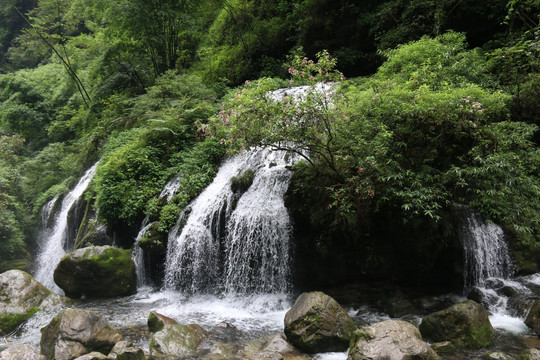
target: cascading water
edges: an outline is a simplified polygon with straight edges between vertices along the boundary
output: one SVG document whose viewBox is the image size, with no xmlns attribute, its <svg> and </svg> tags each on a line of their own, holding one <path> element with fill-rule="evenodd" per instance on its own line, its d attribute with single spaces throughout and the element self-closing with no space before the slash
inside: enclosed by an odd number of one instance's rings
<svg viewBox="0 0 540 360">
<path fill-rule="evenodd" d="M 464 282 L 466 287 L 485 285 L 486 279 L 493 278 L 509 279 L 513 274 L 513 266 L 508 247 L 504 237 L 504 233 L 501 227 L 492 223 L 487 223 L 477 214 L 471 211 L 464 210 L 463 222 L 461 230 L 461 237 L 464 248 Z"/>
<path fill-rule="evenodd" d="M 283 200 L 292 172 L 287 168 L 300 160 L 300 156 L 281 151 L 272 151 L 266 148 L 257 148 L 227 160 L 221 167 L 214 180 L 186 209 L 169 235 L 169 244 L 166 264 L 165 287 L 169 289 L 180 289 L 190 293 L 223 291 L 229 293 L 268 292 L 284 292 L 289 288 L 290 266 L 290 247 L 289 240 L 291 228 L 290 219 Z M 243 176 L 248 169 L 253 171 L 253 182 L 242 195 L 231 188 L 233 177 Z"/>
<path fill-rule="evenodd" d="M 62 290 L 54 283 L 53 274 L 58 263 L 66 253 L 67 232 L 68 222 L 68 213 L 71 208 L 81 196 L 88 186 L 95 173 L 98 163 L 89 168 L 73 189 L 63 198 L 60 212 L 54 217 L 54 223 L 51 229 L 44 229 L 44 233 L 40 237 L 42 241 L 39 254 L 36 261 L 36 269 L 35 278 L 48 288 L 56 292 L 62 293 Z M 45 207 L 43 211 L 49 211 L 49 215 L 54 204 L 52 200 Z"/>
<path fill-rule="evenodd" d="M 145 270 L 144 258 L 144 254 L 143 249 L 139 246 L 139 242 L 146 233 L 152 224 L 149 221 L 149 216 L 146 216 L 142 224 L 134 243 L 132 254 L 132 258 L 134 262 L 136 271 L 137 283 L 138 288 L 148 284 L 149 280 L 147 274 Z"/>
<path fill-rule="evenodd" d="M 514 333 L 523 333 L 528 331 L 522 319 L 516 316 L 516 312 L 509 307 L 509 300 L 508 293 L 516 293 L 527 294 L 531 291 L 521 284 L 513 280 L 514 267 L 505 238 L 503 229 L 498 225 L 491 223 L 486 223 L 480 216 L 469 209 L 462 208 L 462 224 L 460 232 L 464 250 L 464 283 L 466 291 L 475 292 L 474 298 L 480 301 L 487 309 L 491 313 L 490 320 L 494 327 L 501 328 Z"/>
</svg>

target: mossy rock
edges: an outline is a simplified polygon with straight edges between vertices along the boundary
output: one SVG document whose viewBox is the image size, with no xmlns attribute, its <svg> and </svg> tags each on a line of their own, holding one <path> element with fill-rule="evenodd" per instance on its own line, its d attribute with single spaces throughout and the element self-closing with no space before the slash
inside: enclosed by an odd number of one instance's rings
<svg viewBox="0 0 540 360">
<path fill-rule="evenodd" d="M 131 251 L 109 246 L 99 246 L 79 249 L 65 256 L 60 262 L 54 272 L 54 279 L 58 286 L 63 289 L 67 296 L 77 298 L 84 296 L 89 297 L 97 297 L 104 298 L 130 295 L 136 293 L 136 282 L 135 265 L 131 257 Z"/>
<path fill-rule="evenodd" d="M 235 176 L 231 178 L 231 190 L 234 192 L 243 192 L 247 191 L 252 184 L 254 179 L 255 173 L 253 170 L 250 169 L 238 176 Z"/>
<path fill-rule="evenodd" d="M 151 312 L 149 315 L 147 322 L 148 327 L 150 332 L 155 333 L 163 329 L 166 324 L 178 324 L 175 320 L 163 315 L 156 312 Z"/>
<path fill-rule="evenodd" d="M 540 335 L 540 300 L 535 300 L 526 318 L 525 323 L 528 327 L 534 331 L 537 335 Z"/>
<path fill-rule="evenodd" d="M 67 304 L 68 299 L 52 292 L 37 281 L 29 274 L 23 271 L 17 270 L 11 270 L 0 274 L 0 336 L 8 333 L 14 330 L 41 309 L 50 309 Z"/>
<path fill-rule="evenodd" d="M 175 324 L 166 324 L 163 329 L 153 334 L 149 348 L 151 356 L 162 355 L 175 356 L 175 358 L 187 358 L 196 356 L 198 347 L 207 336 L 208 334 L 201 326 L 194 324 L 185 325 Z"/>
<path fill-rule="evenodd" d="M 18 326 L 25 322 L 37 312 L 39 311 L 39 307 L 33 307 L 28 311 L 24 313 L 14 314 L 4 313 L 0 314 L 0 336 L 5 335 L 17 329 Z"/>
<path fill-rule="evenodd" d="M 303 351 L 310 353 L 344 351 L 348 348 L 353 333 L 356 328 L 352 319 L 346 311 L 331 297 L 321 292 L 302 293 L 297 299 L 292 307 L 285 315 L 285 333 L 289 342 Z"/>
<path fill-rule="evenodd" d="M 467 300 L 454 305 L 448 308 L 428 315 L 423 318 L 419 328 L 423 337 L 431 341 L 437 342 L 450 341 L 458 348 L 473 349 L 479 349 L 492 343 L 495 334 L 494 330 L 489 320 L 488 315 L 481 305 L 472 300 Z"/>
</svg>

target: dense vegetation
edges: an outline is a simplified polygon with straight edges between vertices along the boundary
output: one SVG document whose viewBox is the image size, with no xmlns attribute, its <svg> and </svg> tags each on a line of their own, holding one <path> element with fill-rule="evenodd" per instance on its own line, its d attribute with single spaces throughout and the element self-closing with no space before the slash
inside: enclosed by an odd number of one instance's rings
<svg viewBox="0 0 540 360">
<path fill-rule="evenodd" d="M 65 194 L 90 164 L 102 159 L 86 199 L 111 234 L 115 233 L 123 246 L 130 247 L 143 218 L 149 215 L 155 222 L 142 246 L 162 255 L 168 231 L 180 212 L 211 180 L 223 156 L 261 143 L 311 155 L 297 166 L 287 199 L 299 230 L 298 250 L 341 266 L 353 276 L 383 274 L 414 265 L 417 272 L 427 276 L 448 251 L 455 236 L 455 214 L 458 204 L 467 204 L 507 229 L 523 270 L 533 270 L 540 243 L 539 121 L 540 104 L 540 0 L 490 0 L 481 4 L 470 0 L 358 1 L 309 0 L 305 1 L 131 0 L 10 0 L 0 3 L 0 269 L 26 266 L 31 257 L 41 207 L 55 196 Z M 274 102 L 269 93 L 277 88 L 312 84 L 298 106 L 290 97 Z M 181 189 L 168 203 L 158 198 L 164 184 L 179 176 Z"/>
</svg>

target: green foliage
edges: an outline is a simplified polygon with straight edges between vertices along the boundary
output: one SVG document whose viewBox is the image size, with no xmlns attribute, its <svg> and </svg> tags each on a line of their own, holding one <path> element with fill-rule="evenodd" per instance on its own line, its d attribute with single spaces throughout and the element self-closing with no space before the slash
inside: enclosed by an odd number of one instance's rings
<svg viewBox="0 0 540 360">
<path fill-rule="evenodd" d="M 530 199 L 537 198 L 538 178 L 533 175 L 536 171 L 537 153 L 529 140 L 535 128 L 507 123 L 509 95 L 485 87 L 493 83 L 486 73 L 486 63 L 477 51 L 465 50 L 464 36 L 451 32 L 433 39 L 427 38 L 401 46 L 386 53 L 388 60 L 373 78 L 330 88 L 313 86 L 305 90 L 306 97 L 276 99 L 271 92 L 271 81 L 263 80 L 245 85 L 230 98 L 218 116 L 203 130 L 222 140 L 232 148 L 260 145 L 272 146 L 310 155 L 306 160 L 319 176 L 319 189 L 325 187 L 327 204 L 321 206 L 336 209 L 332 227 L 348 224 L 354 228 L 368 224 L 372 212 L 391 207 L 399 207 L 401 220 L 414 224 L 420 221 L 434 224 L 446 218 L 448 209 L 454 201 L 468 203 L 492 218 L 520 230 L 519 240 L 537 238 L 538 208 Z M 289 73 L 316 81 L 317 63 L 297 58 L 298 69 L 290 68 Z M 454 179 L 457 171 L 463 178 Z"/>
<path fill-rule="evenodd" d="M 121 124 L 139 125 L 131 130 L 121 132 L 110 139 L 96 176 L 97 204 L 100 216 L 110 224 L 126 223 L 132 225 L 138 223 L 147 211 L 155 207 L 151 199 L 158 195 L 169 177 L 178 173 L 180 164 L 179 156 L 185 156 L 184 149 L 189 148 L 195 140 L 195 122 L 202 122 L 214 112 L 212 103 L 215 99 L 214 94 L 203 85 L 197 77 L 186 75 L 177 75 L 172 72 L 168 72 L 158 79 L 155 85 L 149 88 L 145 94 L 133 99 L 128 99 L 127 109 L 122 107 L 117 110 L 116 104 L 112 103 L 116 110 L 121 112 L 119 119 L 104 119 L 104 127 L 117 127 Z M 192 197 L 187 191 L 198 193 L 200 186 L 197 179 L 205 176 L 205 172 L 194 174 L 188 168 L 185 174 L 187 180 L 182 180 L 191 186 L 185 191 L 186 197 L 179 202 L 183 208 Z M 200 158 L 193 159 L 188 155 L 186 162 L 194 162 L 197 168 L 200 161 L 212 156 L 212 150 L 207 154 L 196 153 Z M 164 227 L 171 225 L 171 208 L 164 215 Z"/>
<path fill-rule="evenodd" d="M 460 33 L 448 32 L 435 38 L 424 37 L 417 41 L 398 46 L 396 49 L 385 51 L 384 55 L 389 59 L 379 68 L 377 75 L 383 79 L 391 77 L 402 82 L 406 82 L 411 86 L 419 86 L 426 85 L 435 90 L 447 86 L 457 87 L 473 83 L 481 86 L 488 87 L 494 84 L 487 71 L 485 60 L 478 50 L 466 51 L 465 35 Z"/>
</svg>

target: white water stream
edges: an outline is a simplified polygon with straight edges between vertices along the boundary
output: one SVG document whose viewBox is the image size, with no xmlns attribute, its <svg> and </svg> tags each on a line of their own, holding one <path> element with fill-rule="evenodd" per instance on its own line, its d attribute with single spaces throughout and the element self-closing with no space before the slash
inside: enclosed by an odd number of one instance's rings
<svg viewBox="0 0 540 360">
<path fill-rule="evenodd" d="M 509 306 L 508 292 L 526 294 L 530 293 L 529 289 L 517 281 L 512 280 L 514 267 L 502 227 L 495 224 L 486 222 L 477 214 L 463 207 L 463 221 L 461 231 L 461 237 L 464 249 L 464 283 L 467 290 L 474 287 L 482 295 L 482 303 L 490 313 L 490 321 L 493 327 L 505 330 L 515 334 L 524 334 L 530 331 L 526 325 L 522 316 L 518 316 Z"/>
<path fill-rule="evenodd" d="M 41 237 L 43 241 L 40 247 L 40 252 L 36 261 L 36 269 L 35 278 L 44 285 L 53 291 L 63 294 L 62 290 L 54 283 L 53 274 L 58 263 L 66 253 L 67 240 L 68 214 L 72 207 L 82 195 L 88 186 L 94 175 L 98 162 L 89 168 L 73 189 L 63 198 L 61 208 L 57 216 L 55 216 L 54 223 L 51 229 L 45 229 Z M 50 212 L 56 200 L 54 199 L 44 207 L 42 214 L 42 218 L 50 216 Z"/>
<path fill-rule="evenodd" d="M 165 288 L 170 289 L 178 289 L 190 293 L 243 293 L 286 292 L 290 287 L 290 263 L 291 259 L 289 239 L 291 228 L 289 216 L 283 200 L 292 172 L 287 168 L 298 161 L 301 157 L 282 151 L 274 151 L 264 148 L 257 148 L 236 156 L 225 161 L 211 184 L 189 205 L 180 218 L 177 224 L 170 233 L 165 274 Z M 248 170 L 253 171 L 253 182 L 243 194 L 231 190 L 232 178 L 242 176 Z"/>
</svg>

